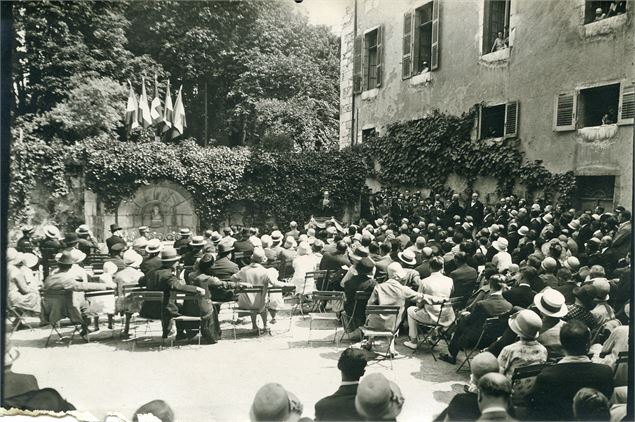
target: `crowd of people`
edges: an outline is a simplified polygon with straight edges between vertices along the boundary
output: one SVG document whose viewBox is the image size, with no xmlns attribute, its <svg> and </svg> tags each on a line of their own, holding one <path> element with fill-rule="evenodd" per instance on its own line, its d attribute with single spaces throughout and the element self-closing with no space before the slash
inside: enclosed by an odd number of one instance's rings
<svg viewBox="0 0 635 422">
<path fill-rule="evenodd" d="M 283 299 L 282 294 L 241 293 L 241 289 L 253 287 L 287 287 L 306 302 L 314 290 L 343 290 L 345 298 L 343 309 L 333 308 L 342 318 L 349 336 L 361 348 L 371 349 L 374 343 L 362 335 L 364 328 L 377 330 L 399 328 L 405 348 L 420 349 L 422 336 L 448 339 L 448 351 L 439 358 L 453 366 L 461 360 L 460 351 L 475 349 L 482 351 L 471 363 L 472 381 L 464 398 L 455 398 L 442 416 L 448 420 L 460 420 L 459 414 L 491 421 L 504 415 L 543 420 L 571 420 L 593 410 L 600 420 L 609 420 L 609 404 L 623 411 L 625 373 L 616 367 L 620 352 L 627 352 L 631 286 L 630 259 L 632 239 L 631 212 L 620 206 L 608 212 L 599 206 L 592 210 L 578 210 L 509 196 L 490 206 L 485 206 L 474 192 L 466 205 L 454 194 L 446 204 L 439 194 L 424 199 L 420 192 L 413 193 L 384 190 L 376 194 L 371 210 L 376 217 L 343 227 L 333 218 L 320 223 L 313 219 L 303 227 L 292 221 L 288 229 L 273 226 L 264 233 L 253 227 L 225 227 L 198 235 L 184 227 L 172 246 L 146 237 L 147 227 L 139 228 L 140 236 L 129 245 L 120 235 L 121 228 L 114 223 L 106 243 L 109 257 L 101 274 L 92 276 L 82 263 L 90 263 L 97 246 L 85 224 L 62 237 L 54 226 L 44 228 L 46 238 L 37 245 L 31 240 L 32 228 L 24 227 L 24 236 L 9 253 L 9 305 L 19 312 L 39 312 L 39 295 L 29 288 L 28 273 L 40 262 L 45 270 L 42 291 L 59 290 L 82 291 L 111 288 L 117 291 L 114 307 L 78 301 L 85 335 L 89 330 L 89 312 L 126 315 L 124 337 L 128 335 L 131 314 L 161 319 L 164 338 L 173 334 L 173 317 L 192 314 L 203 318 L 200 327 L 176 321 L 176 339 L 186 339 L 200 333 L 205 341 L 213 344 L 221 338 L 218 315 L 221 302 L 237 301 L 240 308 L 250 310 L 254 329 L 274 323 Z M 375 411 L 392 420 L 403 402 L 397 387 L 374 373 L 361 379 L 353 405 L 361 419 Z M 267 385 L 258 392 L 252 410 L 252 420 L 270 420 L 273 403 L 294 403 L 279 385 Z M 147 290 L 164 292 L 164 304 L 130 302 L 123 292 L 126 285 L 144 286 Z M 534 382 L 511 386 L 515 369 L 542 363 L 544 367 Z M 365 315 L 367 304 L 399 306 L 398 316 Z M 173 290 L 198 295 L 199 301 L 179 305 L 170 294 Z M 328 270 L 325 280 L 306 277 L 307 272 Z M 316 420 L 331 420 L 327 411 L 316 405 Z M 493 330 L 485 330 L 486 322 L 495 316 L 500 323 Z M 359 291 L 369 294 L 367 302 L 355 303 Z M 392 357 L 400 357 L 392 340 L 388 346 Z M 283 405 L 278 410 L 292 413 L 296 407 Z M 38 248 L 42 259 L 31 257 Z M 378 395 L 389 397 L 383 406 Z M 262 418 L 257 403 L 265 406 Z M 512 401 L 525 410 L 510 406 Z"/>
</svg>

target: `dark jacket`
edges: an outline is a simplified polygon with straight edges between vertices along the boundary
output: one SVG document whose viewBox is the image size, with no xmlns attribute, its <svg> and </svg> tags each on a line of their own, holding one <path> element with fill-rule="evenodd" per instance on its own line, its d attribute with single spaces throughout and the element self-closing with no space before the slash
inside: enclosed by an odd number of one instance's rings
<svg viewBox="0 0 635 422">
<path fill-rule="evenodd" d="M 162 267 L 161 261 L 159 255 L 154 255 L 156 256 L 149 257 L 145 257 L 140 265 L 140 269 L 143 273 L 147 275 L 150 271 L 158 269 Z"/>
<path fill-rule="evenodd" d="M 189 244 L 190 240 L 191 240 L 189 236 L 188 236 L 184 238 L 180 238 L 175 241 L 173 247 L 177 250 L 179 254 L 183 254 L 187 251 Z"/>
<path fill-rule="evenodd" d="M 480 415 L 480 410 L 478 404 L 478 397 L 476 393 L 467 392 L 457 394 L 453 397 L 448 406 L 434 421 L 444 421 L 447 416 L 447 421 L 473 421 L 478 419 Z"/>
<path fill-rule="evenodd" d="M 466 206 L 466 215 L 471 216 L 474 220 L 474 222 L 477 227 L 481 225 L 483 219 L 484 213 L 484 206 L 481 202 L 477 200 L 474 205 L 471 205 L 471 200 Z"/>
<path fill-rule="evenodd" d="M 106 243 L 109 253 L 112 247 L 112 246 L 118 243 L 122 243 L 122 244 L 126 245 L 126 241 L 122 238 L 120 236 L 112 235 L 112 236 L 106 239 Z"/>
<path fill-rule="evenodd" d="M 356 412 L 355 401 L 358 384 L 341 386 L 335 393 L 320 400 L 315 405 L 315 421 L 361 421 L 366 420 Z"/>
<path fill-rule="evenodd" d="M 212 275 L 218 278 L 222 281 L 230 281 L 232 275 L 239 271 L 239 266 L 235 263 L 230 260 L 228 255 L 217 260 L 214 264 L 211 270 Z"/>
<path fill-rule="evenodd" d="M 476 287 L 476 281 L 478 277 L 478 272 L 473 268 L 464 263 L 449 274 L 452 279 L 454 286 L 452 297 L 459 297 L 470 296 Z"/>
<path fill-rule="evenodd" d="M 573 396 L 583 387 L 595 388 L 603 393 L 607 398 L 612 396 L 614 386 L 613 373 L 610 367 L 602 364 L 579 362 L 571 363 L 561 363 L 551 366 L 545 367 L 537 377 L 533 388 L 528 398 L 531 408 L 535 409 L 535 414 L 529 419 L 536 420 L 574 420 L 572 409 Z"/>
<path fill-rule="evenodd" d="M 343 277 L 345 272 L 342 268 L 343 265 L 350 266 L 350 261 L 347 255 L 338 253 L 324 253 L 319 266 L 319 270 L 328 270 L 329 284 L 328 288 L 338 284 Z"/>
<path fill-rule="evenodd" d="M 507 291 L 503 292 L 503 297 L 514 306 L 518 306 L 526 309 L 533 303 L 533 299 L 536 293 L 532 290 L 530 286 L 522 284 Z"/>
<path fill-rule="evenodd" d="M 159 302 L 144 302 L 140 312 L 140 316 L 148 318 L 158 318 L 165 317 L 169 315 L 174 316 L 179 315 L 179 310 L 175 300 L 170 297 L 171 291 L 175 290 L 189 292 L 197 292 L 196 287 L 187 285 L 174 275 L 172 268 L 160 268 L 145 275 L 139 280 L 139 284 L 146 287 L 148 291 L 159 291 L 163 292 L 163 308 Z"/>
<path fill-rule="evenodd" d="M 4 398 L 14 397 L 30 391 L 38 390 L 39 388 L 35 375 L 15 373 L 10 370 L 5 370 L 3 374 L 4 384 L 4 390 L 3 394 Z"/>
<path fill-rule="evenodd" d="M 98 245 L 94 240 L 85 238 L 79 238 L 77 248 L 89 257 L 95 251 L 99 249 Z"/>
<path fill-rule="evenodd" d="M 18 252 L 27 253 L 32 253 L 35 245 L 34 244 L 31 238 L 26 236 L 22 236 L 17 242 L 16 248 Z"/>
<path fill-rule="evenodd" d="M 364 325 L 365 317 L 366 303 L 359 304 L 355 307 L 355 293 L 358 291 L 372 292 L 376 284 L 375 280 L 364 275 L 355 275 L 346 282 L 344 286 L 345 298 L 344 309 L 347 315 L 353 318 L 356 327 Z M 353 309 L 355 308 L 355 313 L 353 316 Z"/>
</svg>

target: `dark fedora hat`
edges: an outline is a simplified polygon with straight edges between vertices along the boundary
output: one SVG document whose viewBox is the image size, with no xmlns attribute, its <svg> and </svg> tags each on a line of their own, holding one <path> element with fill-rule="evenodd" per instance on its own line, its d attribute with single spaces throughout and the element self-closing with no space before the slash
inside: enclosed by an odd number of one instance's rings
<svg viewBox="0 0 635 422">
<path fill-rule="evenodd" d="M 79 239 L 77 234 L 73 232 L 69 233 L 67 233 L 64 238 L 63 241 L 65 247 L 69 247 L 77 245 L 79 243 Z"/>
<path fill-rule="evenodd" d="M 60 264 L 64 264 L 71 265 L 76 263 L 77 262 L 76 258 L 73 257 L 72 253 L 73 252 L 69 250 L 65 250 L 58 256 L 54 259 Z"/>
<path fill-rule="evenodd" d="M 115 223 L 110 225 L 110 230 L 111 232 L 115 232 L 115 231 L 123 229 L 117 224 Z"/>
<path fill-rule="evenodd" d="M 373 270 L 375 265 L 371 259 L 367 257 L 364 257 L 356 263 L 355 266 L 359 274 L 363 275 L 367 275 L 371 274 Z"/>
</svg>

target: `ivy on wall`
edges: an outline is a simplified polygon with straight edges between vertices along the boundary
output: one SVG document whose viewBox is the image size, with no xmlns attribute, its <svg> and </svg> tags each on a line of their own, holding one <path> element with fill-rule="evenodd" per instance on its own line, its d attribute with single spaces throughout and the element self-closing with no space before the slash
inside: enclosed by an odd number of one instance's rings
<svg viewBox="0 0 635 422">
<path fill-rule="evenodd" d="M 573 173 L 553 174 L 544 167 L 541 161 L 525 162 L 523 153 L 518 147 L 518 139 L 507 139 L 500 141 L 473 140 L 471 135 L 477 111 L 476 107 L 461 116 L 449 115 L 436 111 L 421 119 L 396 123 L 389 126 L 385 135 L 373 137 L 362 146 L 367 166 L 371 171 L 371 175 L 375 177 L 383 184 L 394 186 L 406 186 L 427 187 L 436 192 L 446 195 L 450 193 L 447 184 L 448 177 L 453 173 L 466 178 L 469 191 L 479 176 L 491 176 L 497 180 L 497 194 L 502 195 L 509 195 L 517 183 L 523 184 L 529 194 L 542 190 L 546 200 L 553 200 L 557 196 L 564 202 L 569 202 L 575 192 L 575 179 Z M 379 165 L 379 169 L 374 166 L 375 162 Z"/>
</svg>

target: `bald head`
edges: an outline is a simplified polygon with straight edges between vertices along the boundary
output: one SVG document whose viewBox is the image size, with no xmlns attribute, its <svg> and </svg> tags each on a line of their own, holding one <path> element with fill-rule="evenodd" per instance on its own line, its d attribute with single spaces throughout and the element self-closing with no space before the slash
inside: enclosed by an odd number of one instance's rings
<svg viewBox="0 0 635 422">
<path fill-rule="evenodd" d="M 507 377 L 497 372 L 493 372 L 483 375 L 479 381 L 478 386 L 480 394 L 491 398 L 504 399 L 506 400 L 511 394 L 511 384 Z"/>
<path fill-rule="evenodd" d="M 499 369 L 499 365 L 496 357 L 492 353 L 488 352 L 482 352 L 477 355 L 472 359 L 471 368 L 471 372 L 474 377 L 476 382 L 478 380 L 486 374 L 491 373 L 498 373 Z"/>
</svg>

